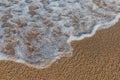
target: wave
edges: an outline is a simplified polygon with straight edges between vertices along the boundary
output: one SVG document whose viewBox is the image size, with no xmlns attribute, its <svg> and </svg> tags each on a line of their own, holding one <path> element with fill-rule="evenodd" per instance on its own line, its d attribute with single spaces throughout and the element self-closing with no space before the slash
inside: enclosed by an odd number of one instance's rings
<svg viewBox="0 0 120 80">
<path fill-rule="evenodd" d="M 1 31 L 0 40 L 0 58 L 1 60 L 8 59 L 15 60 L 13 61 L 24 63 L 31 66 L 38 68 L 44 68 L 50 65 L 57 59 L 59 59 L 64 56 L 72 56 L 72 53 L 73 49 L 70 43 L 74 40 L 80 40 L 86 38 L 84 37 L 89 37 L 93 36 L 98 29 L 100 29 L 109 28 L 110 26 L 115 24 L 119 20 L 120 16 L 120 1 L 118 0 L 1 0 L 0 3 L 0 33 Z"/>
</svg>

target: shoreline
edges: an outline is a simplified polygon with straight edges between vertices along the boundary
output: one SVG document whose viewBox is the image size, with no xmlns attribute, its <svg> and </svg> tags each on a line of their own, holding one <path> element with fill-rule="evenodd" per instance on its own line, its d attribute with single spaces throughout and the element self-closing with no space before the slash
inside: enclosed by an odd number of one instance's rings
<svg viewBox="0 0 120 80">
<path fill-rule="evenodd" d="M 40 66 L 44 68 L 43 65 L 45 65 L 49 66 L 48 63 L 51 64 L 58 59 L 59 59 L 64 56 L 64 57 L 73 55 L 70 53 L 74 50 L 73 49 L 71 45 L 71 42 L 75 40 L 81 40 L 87 37 L 91 37 L 96 34 L 96 31 L 101 28 L 102 29 L 100 26 L 110 26 L 114 25 L 118 20 L 120 18 L 119 9 L 118 2 L 119 1 L 100 1 L 100 5 L 99 3 L 98 5 L 99 1 L 91 1 L 87 0 L 75 1 L 66 1 L 62 0 L 58 1 L 32 1 L 34 0 L 29 1 L 25 0 L 21 1 L 17 0 L 18 1 L 2 1 L 1 3 L 3 4 L 1 10 L 2 11 L 0 14 L 1 14 L 1 46 L 0 44 L 1 53 L 0 57 L 4 60 L 7 59 L 11 59 L 16 62 L 20 62 L 25 64 L 28 65 L 36 66 Z M 98 23 L 101 24 L 106 23 L 103 25 L 97 25 Z M 110 8 L 109 4 L 113 4 Z"/>
<path fill-rule="evenodd" d="M 8 61 L 4 60 L 0 61 L 0 79 L 3 80 L 78 80 L 76 79 L 84 80 L 88 79 L 91 80 L 95 80 L 93 79 L 100 80 L 108 80 L 106 79 L 113 80 L 119 80 L 120 73 L 119 71 L 119 67 L 120 49 L 120 36 L 119 32 L 120 28 L 120 19 L 118 23 L 117 23 L 113 26 L 107 29 L 98 30 L 95 35 L 91 37 L 87 37 L 82 40 L 78 41 L 73 41 L 72 44 L 73 49 L 74 47 L 73 56 L 71 57 L 63 57 L 60 59 L 55 61 L 50 67 L 42 69 L 38 69 L 28 66 L 27 65 L 11 61 Z"/>
<path fill-rule="evenodd" d="M 71 36 L 70 39 L 69 38 L 67 42 L 69 43 L 75 40 L 81 40 L 87 37 L 91 37 L 95 35 L 97 31 L 103 29 L 107 29 L 111 27 L 116 24 L 119 20 L 120 18 L 120 14 L 118 14 L 115 18 L 115 19 L 108 23 L 102 24 L 100 25 L 96 25 L 90 34 L 84 34 L 78 38 Z M 101 29 L 101 26 L 105 26 L 103 27 Z"/>
<path fill-rule="evenodd" d="M 0 59 L 1 60 L 9 60 L 23 64 L 25 64 L 25 65 L 33 67 L 37 69 L 42 69 L 50 67 L 52 64 L 63 57 L 69 57 L 67 58 L 72 57 L 73 53 L 73 49 L 71 45 L 72 42 L 77 41 L 84 40 L 82 39 L 93 37 L 96 33 L 98 31 L 102 29 L 102 30 L 111 28 L 113 26 L 117 23 L 118 23 L 118 22 L 120 18 L 120 13 L 117 17 L 116 15 L 116 18 L 110 22 L 106 24 L 100 25 L 96 25 L 94 28 L 94 30 L 92 30 L 91 34 L 84 34 L 80 37 L 79 38 L 71 37 L 70 36 L 70 40 L 69 38 L 67 42 L 68 42 L 68 43 L 71 47 L 71 51 L 72 51 L 71 55 L 64 55 L 64 54 L 56 58 L 56 59 L 49 63 L 45 66 L 45 64 L 41 66 L 37 66 L 29 64 L 22 60 L 12 59 L 8 57 L 5 57 L 5 55 L 3 59 L 3 55 L 2 57 L 1 55 L 2 59 Z M 101 29 L 101 26 L 105 26 L 103 27 Z M 100 29 L 99 30 L 99 28 L 100 28 Z M 8 58 L 9 58 L 10 59 L 8 59 Z"/>
</svg>

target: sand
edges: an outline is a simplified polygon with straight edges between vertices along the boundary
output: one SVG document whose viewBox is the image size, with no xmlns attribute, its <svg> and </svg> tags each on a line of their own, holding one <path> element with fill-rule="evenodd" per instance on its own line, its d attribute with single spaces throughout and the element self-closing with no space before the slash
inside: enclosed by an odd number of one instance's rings
<svg viewBox="0 0 120 80">
<path fill-rule="evenodd" d="M 4 60 L 0 61 L 0 80 L 120 80 L 120 20 L 118 23 L 111 27 L 112 28 L 106 29 L 98 30 L 94 36 L 87 38 L 84 39 L 80 41 L 74 41 L 73 40 L 72 45 L 74 49 L 73 56 L 68 58 L 69 57 L 65 57 L 60 59 L 53 63 L 50 67 L 43 69 L 36 69 L 32 67 L 26 66 L 28 65 L 23 64 L 8 60 Z"/>
</svg>

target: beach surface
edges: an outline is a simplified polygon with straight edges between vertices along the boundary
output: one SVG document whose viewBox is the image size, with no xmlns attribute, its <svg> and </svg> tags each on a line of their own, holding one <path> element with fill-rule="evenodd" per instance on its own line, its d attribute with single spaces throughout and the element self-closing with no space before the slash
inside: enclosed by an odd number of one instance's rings
<svg viewBox="0 0 120 80">
<path fill-rule="evenodd" d="M 8 60 L 1 60 L 0 63 L 0 80 L 120 80 L 120 21 L 113 26 L 107 29 L 104 29 L 98 30 L 94 36 L 83 39 L 84 40 L 74 41 L 72 42 L 72 46 L 74 50 L 73 52 L 73 56 L 71 57 L 64 57 L 54 62 L 50 67 L 43 69 L 38 69 L 31 67 L 28 66 L 24 64 Z"/>
</svg>

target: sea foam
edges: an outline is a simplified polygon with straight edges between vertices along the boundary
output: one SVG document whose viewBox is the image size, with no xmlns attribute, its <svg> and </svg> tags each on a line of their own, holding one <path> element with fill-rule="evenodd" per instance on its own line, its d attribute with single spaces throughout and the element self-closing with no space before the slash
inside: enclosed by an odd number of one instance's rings
<svg viewBox="0 0 120 80">
<path fill-rule="evenodd" d="M 25 63 L 26 65 L 30 65 L 37 68 L 44 68 L 48 66 L 56 60 L 64 56 L 72 56 L 72 53 L 73 49 L 71 46 L 71 41 L 84 39 L 85 37 L 89 37 L 93 36 L 98 29 L 109 28 L 110 26 L 115 24 L 119 20 L 120 16 L 120 0 L 0 0 L 0 60 L 9 59 L 13 60 L 17 62 Z"/>
</svg>

